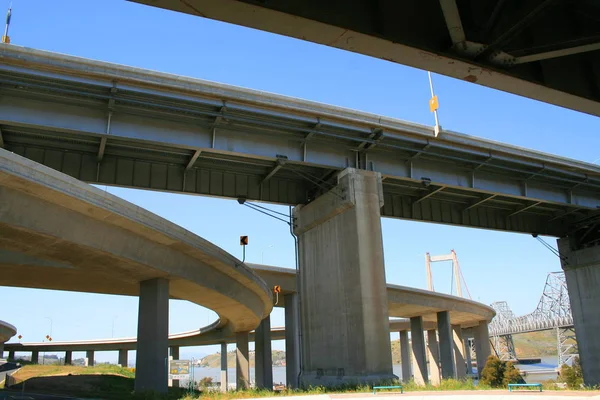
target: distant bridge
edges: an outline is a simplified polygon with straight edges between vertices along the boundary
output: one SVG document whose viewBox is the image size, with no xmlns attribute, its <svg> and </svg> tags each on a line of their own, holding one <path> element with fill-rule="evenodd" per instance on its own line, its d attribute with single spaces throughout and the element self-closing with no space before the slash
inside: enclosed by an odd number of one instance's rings
<svg viewBox="0 0 600 400">
<path fill-rule="evenodd" d="M 495 302 L 490 305 L 496 310 L 496 316 L 489 325 L 489 331 L 495 351 L 502 360 L 516 360 L 516 354 L 512 336 L 516 334 L 554 329 L 556 330 L 557 340 L 558 365 L 570 363 L 573 357 L 578 355 L 573 321 L 565 277 L 563 272 L 554 272 L 548 274 L 542 295 L 536 308 L 533 312 L 522 316 L 516 317 L 506 301 Z"/>
</svg>

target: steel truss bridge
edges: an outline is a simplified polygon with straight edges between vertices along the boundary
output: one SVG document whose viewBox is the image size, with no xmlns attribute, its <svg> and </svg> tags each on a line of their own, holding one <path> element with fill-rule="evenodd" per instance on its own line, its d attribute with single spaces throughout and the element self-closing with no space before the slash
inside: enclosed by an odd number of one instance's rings
<svg viewBox="0 0 600 400">
<path fill-rule="evenodd" d="M 494 348 L 498 356 L 504 360 L 516 360 L 517 358 L 512 335 L 523 333 L 555 329 L 557 342 L 558 365 L 570 364 L 573 358 L 579 354 L 575 340 L 575 331 L 564 272 L 554 272 L 548 274 L 542 295 L 536 308 L 532 313 L 516 317 L 506 301 L 495 302 L 490 305 L 496 310 L 496 315 L 489 326 L 490 337 Z"/>
</svg>

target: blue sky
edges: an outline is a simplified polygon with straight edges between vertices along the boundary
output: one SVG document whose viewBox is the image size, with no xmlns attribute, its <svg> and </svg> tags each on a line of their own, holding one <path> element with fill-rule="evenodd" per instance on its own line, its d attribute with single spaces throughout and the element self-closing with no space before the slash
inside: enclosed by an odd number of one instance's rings
<svg viewBox="0 0 600 400">
<path fill-rule="evenodd" d="M 116 0 L 13 0 L 13 15 L 10 33 L 13 44 L 237 85 L 380 114 L 419 123 L 433 125 L 433 116 L 428 110 L 429 88 L 426 72 L 396 64 L 310 43 L 236 26 Z M 559 259 L 530 236 L 387 219 L 383 219 L 385 263 L 388 283 L 425 288 L 424 253 L 443 254 L 455 249 L 472 298 L 487 303 L 507 299 L 517 314 L 529 312 L 537 305 L 547 272 L 560 270 Z M 435 91 L 440 99 L 440 121 L 443 128 L 590 162 L 600 159 L 600 118 L 595 117 L 434 74 Z M 228 200 L 112 188 L 105 189 L 181 225 L 241 258 L 238 235 L 250 234 L 247 261 L 289 267 L 294 267 L 293 243 L 286 225 Z M 0 318 L 16 325 L 26 341 L 39 341 L 52 330 L 54 340 L 90 339 L 108 337 L 136 336 L 137 298 L 10 288 L 1 287 L 2 294 L 16 300 L 8 307 L 3 307 Z M 216 319 L 215 313 L 182 301 L 171 301 L 170 333 L 197 328 Z M 450 264 L 434 265 L 435 289 L 446 292 L 450 290 Z M 181 349 L 182 358 L 216 352 L 216 347 Z M 272 326 L 283 326 L 283 311 L 275 310 L 272 319 Z M 97 353 L 97 360 L 116 362 L 116 353 Z M 273 345 L 282 350 L 283 341 Z"/>
</svg>

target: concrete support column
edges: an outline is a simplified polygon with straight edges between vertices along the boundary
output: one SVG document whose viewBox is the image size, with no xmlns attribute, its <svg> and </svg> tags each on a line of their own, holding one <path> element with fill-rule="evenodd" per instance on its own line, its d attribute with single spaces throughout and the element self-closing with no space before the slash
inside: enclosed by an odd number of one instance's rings
<svg viewBox="0 0 600 400">
<path fill-rule="evenodd" d="M 170 349 L 170 355 L 169 359 L 172 360 L 178 360 L 180 359 L 179 350 L 179 346 L 171 346 Z M 173 387 L 179 387 L 179 379 L 172 379 L 174 380 L 170 380 L 170 386 Z"/>
<path fill-rule="evenodd" d="M 174 358 L 171 359 L 175 360 L 179 360 L 180 358 L 180 347 L 178 346 L 171 346 L 169 349 L 170 353 L 170 356 Z"/>
<path fill-rule="evenodd" d="M 135 392 L 152 391 L 160 393 L 166 393 L 168 389 L 168 369 L 167 365 L 168 353 L 169 299 L 169 280 L 162 278 L 156 278 L 140 282 L 136 362 Z"/>
<path fill-rule="evenodd" d="M 120 349 L 118 355 L 118 365 L 119 363 L 122 367 L 127 368 L 128 366 L 128 350 L 126 349 Z"/>
<path fill-rule="evenodd" d="M 429 361 L 429 377 L 431 385 L 439 385 L 441 380 L 440 367 L 440 355 L 438 345 L 437 334 L 436 330 L 427 330 L 427 354 Z"/>
<path fill-rule="evenodd" d="M 301 338 L 302 360 L 301 385 L 339 385 L 347 382 L 368 383 L 393 378 L 391 351 L 389 336 L 388 306 L 384 265 L 380 210 L 383 205 L 383 191 L 380 173 L 348 168 L 339 174 L 336 187 L 308 204 L 294 208 L 295 226 L 294 231 L 299 241 L 300 287 L 302 334 Z"/>
<path fill-rule="evenodd" d="M 450 320 L 450 315 L 448 311 L 437 312 L 437 325 L 439 336 L 439 345 L 440 353 L 441 371 L 442 379 L 447 379 L 454 378 L 456 374 L 453 346 L 453 335 Z"/>
<path fill-rule="evenodd" d="M 72 365 L 72 351 L 68 350 L 69 351 L 65 351 L 64 365 Z"/>
<path fill-rule="evenodd" d="M 481 373 L 484 367 L 488 357 L 491 355 L 491 348 L 489 338 L 488 321 L 480 321 L 479 325 L 475 329 L 475 340 L 477 364 L 478 376 L 481 377 Z"/>
<path fill-rule="evenodd" d="M 93 350 L 89 350 L 87 351 L 86 352 L 86 357 L 88 360 L 88 365 L 86 366 L 94 366 L 95 360 L 94 361 L 95 351 Z"/>
<path fill-rule="evenodd" d="M 425 346 L 423 324 L 423 318 L 420 316 L 410 318 L 411 332 L 413 363 L 414 368 L 413 369 L 414 380 L 416 384 L 422 385 L 428 382 L 428 373 L 427 368 Z"/>
<path fill-rule="evenodd" d="M 39 351 L 32 351 L 31 358 L 31 362 L 34 364 L 38 364 L 39 362 Z"/>
<path fill-rule="evenodd" d="M 300 344 L 299 325 L 299 312 L 298 295 L 294 293 L 292 294 L 287 294 L 284 296 L 285 310 L 285 339 L 286 361 L 286 384 L 288 388 L 298 388 L 298 380 L 300 369 L 300 357 L 299 350 Z"/>
<path fill-rule="evenodd" d="M 268 316 L 262 320 L 255 332 L 255 367 L 256 387 L 260 389 L 264 389 L 273 390 L 273 371 L 272 362 L 271 339 L 271 331 L 270 316 Z"/>
<path fill-rule="evenodd" d="M 0 342 L 0 359 L 3 359 L 4 357 L 4 343 L 2 342 Z"/>
<path fill-rule="evenodd" d="M 558 248 L 562 257 L 561 264 L 565 274 L 571 307 L 584 383 L 589 386 L 596 386 L 600 384 L 600 330 L 600 244 L 584 248 L 577 245 L 576 241 L 568 238 L 558 239 Z"/>
<path fill-rule="evenodd" d="M 8 359 L 13 360 L 15 360 L 15 352 L 16 351 L 12 350 L 10 351 L 9 352 Z"/>
<path fill-rule="evenodd" d="M 465 352 L 466 358 L 467 374 L 472 374 L 472 357 L 471 344 L 469 338 L 465 338 L 464 341 Z"/>
<path fill-rule="evenodd" d="M 228 365 L 227 356 L 228 358 L 227 349 L 227 343 L 222 341 L 221 346 L 221 375 L 220 373 L 221 381 L 221 392 L 228 392 Z"/>
<path fill-rule="evenodd" d="M 241 390 L 249 388 L 250 382 L 249 359 L 249 353 L 248 340 L 249 342 L 248 332 L 236 332 L 236 386 L 237 390 Z"/>
<path fill-rule="evenodd" d="M 411 367 L 411 353 L 409 341 L 408 331 L 404 330 L 399 332 L 401 360 L 401 365 L 402 381 L 406 383 L 409 382 L 412 376 Z"/>
<path fill-rule="evenodd" d="M 462 329 L 460 325 L 452 325 L 452 332 L 454 352 L 455 372 L 455 376 L 457 379 L 461 379 L 465 377 L 467 372 L 465 357 L 465 347 L 462 334 Z"/>
</svg>

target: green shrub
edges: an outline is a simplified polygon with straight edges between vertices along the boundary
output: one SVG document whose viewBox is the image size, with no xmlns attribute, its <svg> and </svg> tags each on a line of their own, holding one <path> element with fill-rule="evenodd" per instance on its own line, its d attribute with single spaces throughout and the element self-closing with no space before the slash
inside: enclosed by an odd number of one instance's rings
<svg viewBox="0 0 600 400">
<path fill-rule="evenodd" d="M 495 388 L 501 387 L 505 387 L 510 383 L 524 383 L 524 381 L 520 374 L 519 370 L 510 362 L 502 361 L 497 357 L 492 355 L 488 357 L 485 367 L 483 368 L 480 382 L 485 385 Z"/>
<path fill-rule="evenodd" d="M 504 374 L 506 366 L 506 363 L 500 360 L 498 357 L 492 355 L 488 357 L 488 358 L 484 367 L 482 371 L 480 380 L 482 383 L 491 387 L 503 387 L 503 382 Z"/>
<path fill-rule="evenodd" d="M 571 366 L 564 364 L 561 367 L 560 373 L 560 377 L 559 381 L 565 383 L 569 389 L 580 389 L 583 383 L 583 378 L 581 366 L 579 358 L 575 357 Z"/>
<path fill-rule="evenodd" d="M 525 382 L 521 375 L 519 370 L 514 366 L 512 362 L 507 362 L 505 368 L 503 379 L 503 386 L 507 387 L 508 384 L 515 383 L 525 383 Z"/>
<path fill-rule="evenodd" d="M 200 380 L 199 385 L 200 387 L 205 388 L 213 385 L 213 381 L 212 377 L 204 377 Z"/>
</svg>

